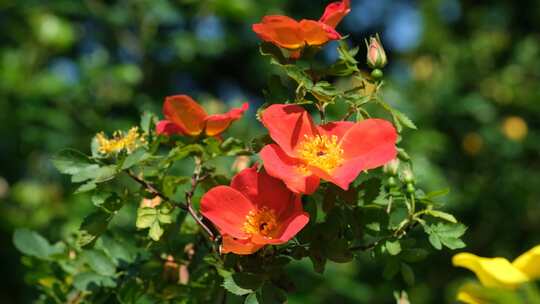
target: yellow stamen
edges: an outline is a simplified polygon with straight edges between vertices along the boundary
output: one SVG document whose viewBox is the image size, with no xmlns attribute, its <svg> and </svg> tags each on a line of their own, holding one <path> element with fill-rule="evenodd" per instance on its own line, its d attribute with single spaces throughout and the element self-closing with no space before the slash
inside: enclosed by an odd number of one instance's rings
<svg viewBox="0 0 540 304">
<path fill-rule="evenodd" d="M 102 154 L 111 154 L 118 153 L 124 150 L 129 154 L 139 147 L 145 144 L 145 140 L 142 134 L 139 134 L 138 127 L 133 127 L 125 134 L 121 131 L 115 131 L 112 138 L 107 138 L 105 134 L 101 132 L 96 135 L 96 139 L 99 146 L 98 151 Z"/>
<path fill-rule="evenodd" d="M 246 217 L 246 220 L 243 227 L 245 232 L 249 234 L 259 234 L 265 237 L 272 238 L 273 233 L 277 227 L 277 223 L 275 211 L 266 207 L 262 207 L 261 209 L 255 210 L 250 211 Z"/>
<path fill-rule="evenodd" d="M 329 137 L 325 135 L 318 135 L 309 137 L 305 134 L 305 139 L 299 146 L 297 151 L 299 156 L 307 165 L 316 167 L 326 172 L 330 172 L 341 165 L 343 162 L 343 150 L 339 144 L 337 136 L 333 135 Z M 299 167 L 300 172 L 303 172 L 302 167 Z"/>
</svg>

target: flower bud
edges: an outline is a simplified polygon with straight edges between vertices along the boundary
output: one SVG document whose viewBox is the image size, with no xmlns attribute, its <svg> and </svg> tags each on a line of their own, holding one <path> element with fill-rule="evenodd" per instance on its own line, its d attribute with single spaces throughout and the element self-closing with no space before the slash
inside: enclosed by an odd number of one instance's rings
<svg viewBox="0 0 540 304">
<path fill-rule="evenodd" d="M 408 168 L 402 171 L 402 178 L 405 183 L 414 183 L 414 175 L 410 168 Z"/>
<path fill-rule="evenodd" d="M 397 175 L 400 163 L 398 159 L 397 158 L 392 160 L 391 161 L 384 165 L 383 170 L 386 173 L 393 176 Z"/>
<path fill-rule="evenodd" d="M 378 36 L 370 37 L 369 44 L 366 40 L 367 50 L 367 62 L 370 67 L 374 69 L 379 69 L 384 67 L 387 63 L 387 57 L 381 42 Z"/>
</svg>

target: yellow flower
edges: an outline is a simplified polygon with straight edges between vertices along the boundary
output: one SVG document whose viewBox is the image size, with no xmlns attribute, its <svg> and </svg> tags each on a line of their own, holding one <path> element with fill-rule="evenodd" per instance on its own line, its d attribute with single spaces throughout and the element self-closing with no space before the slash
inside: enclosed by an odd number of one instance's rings
<svg viewBox="0 0 540 304">
<path fill-rule="evenodd" d="M 133 127 L 125 134 L 121 131 L 116 131 L 113 133 L 113 137 L 109 139 L 103 132 L 96 134 L 96 140 L 98 144 L 98 152 L 102 154 L 115 154 L 120 152 L 124 150 L 129 154 L 139 147 L 145 144 L 145 140 L 142 134 L 139 134 L 138 127 Z"/>
<path fill-rule="evenodd" d="M 453 257 L 452 262 L 454 266 L 463 267 L 473 271 L 483 286 L 488 287 L 507 289 L 514 289 L 527 282 L 540 278 L 540 244 L 520 256 L 511 263 L 507 259 L 499 257 L 491 258 L 480 257 L 470 253 L 459 253 Z M 481 298 L 476 289 L 466 284 L 458 293 L 458 299 L 464 303 L 477 304 L 485 303 Z"/>
</svg>

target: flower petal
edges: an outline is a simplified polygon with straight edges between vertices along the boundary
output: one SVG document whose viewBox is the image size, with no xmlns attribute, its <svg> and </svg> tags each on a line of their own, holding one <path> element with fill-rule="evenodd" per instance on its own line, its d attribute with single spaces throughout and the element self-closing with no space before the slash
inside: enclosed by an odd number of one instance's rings
<svg viewBox="0 0 540 304">
<path fill-rule="evenodd" d="M 218 186 L 211 189 L 202 196 L 200 209 L 202 214 L 212 222 L 220 231 L 233 237 L 241 239 L 246 239 L 250 236 L 243 231 L 243 225 L 247 215 L 254 207 L 252 203 L 243 195 L 235 189 L 228 186 Z"/>
<path fill-rule="evenodd" d="M 322 45 L 326 43 L 330 40 L 336 40 L 341 38 L 341 35 L 338 33 L 331 27 L 323 23 L 317 21 L 304 19 L 300 21 L 300 25 L 301 33 L 302 37 L 307 44 L 314 46 L 318 46 Z"/>
<path fill-rule="evenodd" d="M 266 16 L 262 19 L 261 23 L 253 24 L 252 29 L 261 39 L 287 49 L 296 49 L 300 48 L 304 45 L 304 41 L 300 35 L 300 26 L 298 22 L 290 17 L 278 15 L 272 15 L 270 16 Z"/>
<path fill-rule="evenodd" d="M 538 245 L 521 255 L 512 262 L 513 266 L 520 270 L 532 280 L 540 278 L 540 245 Z"/>
<path fill-rule="evenodd" d="M 453 265 L 466 268 L 474 272 L 482 284 L 487 287 L 491 287 L 514 288 L 520 284 L 527 282 L 529 279 L 520 270 L 515 267 L 507 260 L 503 258 L 483 258 L 470 253 L 459 253 L 453 257 L 452 261 Z"/>
<path fill-rule="evenodd" d="M 309 214 L 306 212 L 299 212 L 290 217 L 289 221 L 284 224 L 284 228 L 278 238 L 283 242 L 287 242 L 291 239 L 300 231 L 306 226 L 309 221 Z"/>
<path fill-rule="evenodd" d="M 167 97 L 166 98 L 163 107 L 163 111 L 166 118 L 174 123 L 184 130 L 187 135 L 196 136 L 200 134 L 204 127 L 204 121 L 207 115 L 204 109 L 190 97 L 186 95 L 176 95 Z"/>
<path fill-rule="evenodd" d="M 216 136 L 224 131 L 230 126 L 232 122 L 241 118 L 243 114 L 249 107 L 249 103 L 245 103 L 239 108 L 233 108 L 228 112 L 224 114 L 220 114 L 210 115 L 205 118 L 206 123 L 206 127 L 205 132 L 208 136 Z"/>
<path fill-rule="evenodd" d="M 317 127 L 319 134 L 324 135 L 328 135 L 326 136 L 330 137 L 334 135 L 337 136 L 339 142 L 350 128 L 351 129 L 355 124 L 356 123 L 349 121 L 337 121 L 335 122 L 331 122 L 324 125 L 317 126 Z"/>
<path fill-rule="evenodd" d="M 295 193 L 299 193 L 312 194 L 317 188 L 319 184 L 319 178 L 313 175 L 306 175 L 301 172 L 299 168 L 302 164 L 298 159 L 292 158 L 285 153 L 277 144 L 271 144 L 265 146 L 260 152 L 260 156 L 263 161 L 265 170 L 269 175 L 282 180 L 291 191 Z"/>
<path fill-rule="evenodd" d="M 385 120 L 379 119 L 369 119 L 356 123 L 343 137 L 340 144 L 344 152 L 344 158 L 347 160 L 354 159 L 356 161 L 361 160 L 359 171 L 375 168 L 380 166 L 395 158 L 397 154 L 395 145 L 397 138 L 397 133 L 391 123 Z"/>
<path fill-rule="evenodd" d="M 257 251 L 265 245 L 256 244 L 249 240 L 240 240 L 228 235 L 223 235 L 222 239 L 222 243 L 221 252 L 223 254 L 229 253 L 233 253 L 241 255 L 248 255 L 253 253 Z"/>
<path fill-rule="evenodd" d="M 335 184 L 344 190 L 347 191 L 351 182 L 353 182 L 363 169 L 364 159 L 360 158 L 349 160 L 345 161 L 345 163 L 339 167 L 335 169 L 330 173 L 324 171 L 316 167 L 309 167 L 309 170 L 315 175 L 322 179 Z"/>
<path fill-rule="evenodd" d="M 182 128 L 178 125 L 170 121 L 166 120 L 162 120 L 157 123 L 156 128 L 156 133 L 159 135 L 165 135 L 169 136 L 174 135 L 181 135 L 185 134 Z"/>
<path fill-rule="evenodd" d="M 317 130 L 308 112 L 300 106 L 295 105 L 273 104 L 262 112 L 262 123 L 268 130 L 271 137 L 289 156 L 293 157 L 296 155 L 294 151 L 297 144 L 303 140 L 306 136 L 310 137 L 317 134 Z"/>
<path fill-rule="evenodd" d="M 278 217 L 292 206 L 295 198 L 298 196 L 291 192 L 280 179 L 275 178 L 269 175 L 263 170 L 257 173 L 257 167 L 253 165 L 253 167 L 245 169 L 232 178 L 231 187 L 239 191 L 250 200 L 253 204 L 259 208 L 265 206 L 275 211 Z"/>
<path fill-rule="evenodd" d="M 344 1 L 339 1 L 331 3 L 327 5 L 324 12 L 319 21 L 326 24 L 331 27 L 334 28 L 340 23 L 344 16 L 346 16 L 350 11 L 350 0 L 342 0 Z"/>
</svg>

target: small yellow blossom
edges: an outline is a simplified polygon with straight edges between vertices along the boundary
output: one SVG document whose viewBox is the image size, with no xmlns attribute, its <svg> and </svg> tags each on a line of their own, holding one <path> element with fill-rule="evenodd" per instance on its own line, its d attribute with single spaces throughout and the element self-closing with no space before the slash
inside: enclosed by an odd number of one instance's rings
<svg viewBox="0 0 540 304">
<path fill-rule="evenodd" d="M 512 290 L 527 282 L 540 278 L 540 244 L 520 256 L 512 262 L 500 257 L 490 258 L 480 257 L 470 253 L 459 253 L 453 257 L 452 262 L 454 266 L 463 267 L 473 271 L 483 286 L 488 287 Z M 473 304 L 484 303 L 481 298 L 472 286 L 465 286 L 459 290 L 458 299 L 465 303 Z"/>
<path fill-rule="evenodd" d="M 146 143 L 143 135 L 138 132 L 138 127 L 132 127 L 126 134 L 122 131 L 115 131 L 112 138 L 108 138 L 102 131 L 96 135 L 96 139 L 98 144 L 98 152 L 102 154 L 113 154 L 118 153 L 125 150 L 128 154 L 133 152 L 136 149 Z"/>
</svg>

